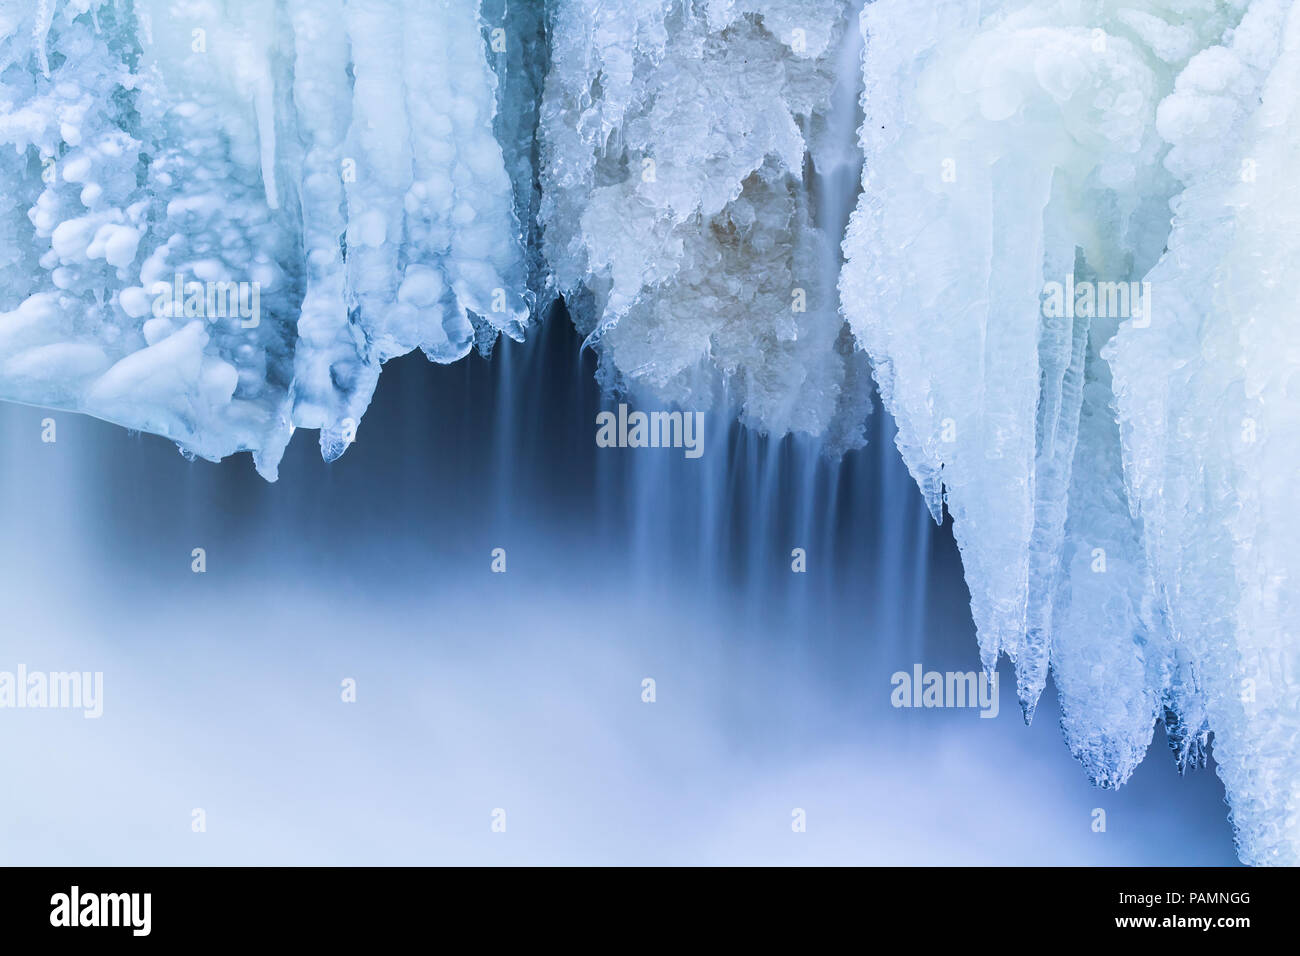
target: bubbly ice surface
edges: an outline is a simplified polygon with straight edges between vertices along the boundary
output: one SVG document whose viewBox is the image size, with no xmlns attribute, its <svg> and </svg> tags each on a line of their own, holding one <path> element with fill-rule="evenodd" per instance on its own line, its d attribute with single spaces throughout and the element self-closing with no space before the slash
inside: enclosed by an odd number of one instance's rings
<svg viewBox="0 0 1300 956">
<path fill-rule="evenodd" d="M 420 347 L 435 361 L 452 362 L 502 332 L 519 338 L 530 317 L 530 298 L 514 193 L 494 128 L 497 82 L 476 4 L 393 0 L 284 0 L 277 2 L 51 0 L 38 5 L 6 4 L 0 31 L 0 145 L 10 148 L 0 257 L 10 278 L 0 292 L 0 395 L 8 399 L 70 408 L 174 439 L 187 452 L 214 459 L 246 449 L 271 479 L 294 427 L 319 429 L 325 458 L 338 457 L 354 435 L 383 361 Z"/>
</svg>

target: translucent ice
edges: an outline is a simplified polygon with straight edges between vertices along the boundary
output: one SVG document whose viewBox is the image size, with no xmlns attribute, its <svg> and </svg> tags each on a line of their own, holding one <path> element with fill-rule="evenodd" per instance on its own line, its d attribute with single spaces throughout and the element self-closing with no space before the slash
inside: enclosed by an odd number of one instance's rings
<svg viewBox="0 0 1300 956">
<path fill-rule="evenodd" d="M 259 470 L 271 478 L 294 426 L 320 429 L 322 453 L 335 458 L 348 444 L 370 399 L 381 362 L 419 347 L 436 361 L 454 361 L 503 332 L 519 338 L 529 317 L 529 291 L 514 192 L 494 130 L 498 77 L 489 63 L 476 4 L 402 0 L 282 0 L 275 2 L 48 0 L 38 5 L 6 4 L 0 16 L 0 144 L 10 149 L 0 256 L 13 279 L 0 292 L 0 397 L 70 408 L 175 439 L 188 452 L 215 459 L 243 449 L 253 451 Z"/>
</svg>

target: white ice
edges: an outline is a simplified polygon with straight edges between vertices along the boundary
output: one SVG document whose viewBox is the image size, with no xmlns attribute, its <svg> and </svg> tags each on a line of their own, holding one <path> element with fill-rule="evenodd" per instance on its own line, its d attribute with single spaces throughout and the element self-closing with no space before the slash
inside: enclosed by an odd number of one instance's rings
<svg viewBox="0 0 1300 956">
<path fill-rule="evenodd" d="M 1283 277 L 1297 250 L 1296 139 L 1298 12 L 1285 0 L 1116 3 L 1054 0 L 879 0 L 864 12 L 864 192 L 848 232 L 841 290 L 843 312 L 871 357 L 885 402 L 899 423 L 899 447 L 937 517 L 946 506 L 962 551 L 984 662 L 1011 655 L 1027 719 L 1051 673 L 1060 696 L 1066 740 L 1098 785 L 1119 786 L 1134 772 L 1162 718 L 1181 766 L 1201 763 L 1210 731 L 1245 861 L 1300 861 L 1300 768 L 1295 520 L 1284 490 L 1295 469 L 1297 352 L 1286 334 L 1298 306 Z M 1150 282 L 1146 305 L 1062 312 L 1049 306 L 1051 283 L 1103 284 Z"/>
</svg>

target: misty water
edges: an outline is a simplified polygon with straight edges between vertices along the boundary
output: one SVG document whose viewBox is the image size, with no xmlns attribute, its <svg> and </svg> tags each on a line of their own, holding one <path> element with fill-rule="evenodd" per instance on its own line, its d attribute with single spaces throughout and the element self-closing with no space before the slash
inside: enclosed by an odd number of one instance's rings
<svg viewBox="0 0 1300 956">
<path fill-rule="evenodd" d="M 699 460 L 676 449 L 597 449 L 595 413 L 615 405 L 593 384 L 593 360 L 560 312 L 529 342 L 444 367 L 411 356 L 387 367 L 361 436 L 340 461 L 324 465 L 310 433 L 295 437 L 275 485 L 258 478 L 248 458 L 187 462 L 170 443 L 91 419 L 14 405 L 0 405 L 4 669 L 103 671 L 103 716 L 93 721 L 72 710 L 11 710 L 3 724 L 3 856 L 10 863 L 1234 863 L 1221 786 L 1211 769 L 1179 779 L 1158 729 L 1152 755 L 1118 793 L 1093 789 L 1061 740 L 1052 688 L 1026 729 L 1005 670 L 996 719 L 972 709 L 894 709 L 890 676 L 897 671 L 979 669 L 959 557 L 947 528 L 935 527 L 893 447 L 888 418 L 877 409 L 866 448 L 830 462 L 809 442 L 767 439 L 708 415 Z M 490 831 L 495 809 L 507 811 L 507 833 Z M 807 572 L 792 572 L 792 549 L 805 549 Z M 192 572 L 193 548 L 206 549 L 206 572 Z M 342 702 L 343 680 L 356 681 L 357 702 Z M 43 419 L 55 419 L 56 441 L 42 442 Z M 506 573 L 492 572 L 495 548 L 505 549 Z M 792 832 L 794 810 L 805 810 L 807 832 Z M 206 833 L 191 830 L 193 810 L 204 810 Z M 1106 832 L 1092 832 L 1096 808 L 1106 810 Z M 655 680 L 655 702 L 642 702 L 644 679 Z"/>
</svg>

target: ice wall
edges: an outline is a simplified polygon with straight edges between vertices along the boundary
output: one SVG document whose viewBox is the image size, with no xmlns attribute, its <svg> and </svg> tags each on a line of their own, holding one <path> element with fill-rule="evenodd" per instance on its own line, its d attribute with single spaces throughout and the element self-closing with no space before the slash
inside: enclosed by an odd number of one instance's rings
<svg viewBox="0 0 1300 956">
<path fill-rule="evenodd" d="M 856 119 L 832 103 L 838 56 L 849 36 L 848 0 L 714 0 L 704 3 L 483 0 L 247 0 L 49 0 L 4 5 L 0 45 L 4 108 L 0 146 L 12 147 L 4 237 L 13 277 L 0 292 L 0 397 L 81 411 L 175 440 L 187 454 L 216 459 L 246 449 L 270 478 L 295 427 L 318 429 L 323 456 L 335 459 L 353 438 L 385 360 L 416 348 L 445 363 L 523 329 L 561 293 L 601 354 L 603 381 L 659 401 L 731 409 L 760 430 L 826 435 L 836 448 L 861 444 L 869 394 L 835 298 L 835 235 L 819 227 L 813 187 L 846 161 L 831 145 Z"/>
<path fill-rule="evenodd" d="M 1296 746 L 1296 589 L 1287 580 L 1295 549 L 1278 536 L 1293 522 L 1273 475 L 1285 472 L 1296 354 L 1281 340 L 1296 305 L 1281 292 L 1280 266 L 1294 246 L 1296 221 L 1281 184 L 1298 169 L 1290 113 L 1295 108 L 1294 20 L 1290 2 L 914 2 L 881 0 L 864 11 L 864 192 L 847 234 L 841 289 L 843 312 L 872 358 L 883 400 L 899 421 L 899 448 L 937 516 L 947 507 L 962 551 L 984 662 L 1012 656 L 1027 720 L 1051 672 L 1060 695 L 1065 739 L 1098 785 L 1118 786 L 1133 773 L 1162 718 L 1181 766 L 1201 763 L 1210 731 L 1232 804 L 1244 860 L 1296 863 L 1300 766 Z"/>
<path fill-rule="evenodd" d="M 74 409 L 172 438 L 188 453 L 214 459 L 250 449 L 262 473 L 271 478 L 294 426 L 319 429 L 326 459 L 343 453 L 369 401 L 382 361 L 420 347 L 435 361 L 453 361 L 502 332 L 518 337 L 529 319 L 530 296 L 514 193 L 495 131 L 497 76 L 489 62 L 476 3 L 409 0 L 291 0 L 218 3 L 213 0 L 46 0 L 0 7 L 0 146 L 8 147 L 1 256 L 10 279 L 0 290 L 0 398 Z"/>
<path fill-rule="evenodd" d="M 1294 183 L 1300 167 L 1300 9 L 1291 4 L 1255 2 L 1229 39 L 1192 59 L 1157 114 L 1159 131 L 1172 145 L 1166 163 L 1186 186 L 1176 200 L 1167 253 L 1149 275 L 1157 307 L 1149 329 L 1125 324 L 1106 352 L 1114 372 L 1129 498 L 1146 529 L 1145 548 L 1180 647 L 1193 663 L 1203 686 L 1220 774 L 1228 788 L 1243 861 L 1294 865 L 1300 862 L 1300 569 L 1300 524 L 1294 502 L 1296 451 L 1300 446 L 1300 350 L 1294 334 L 1300 310 L 1293 279 L 1300 253 L 1300 198 Z"/>
</svg>

